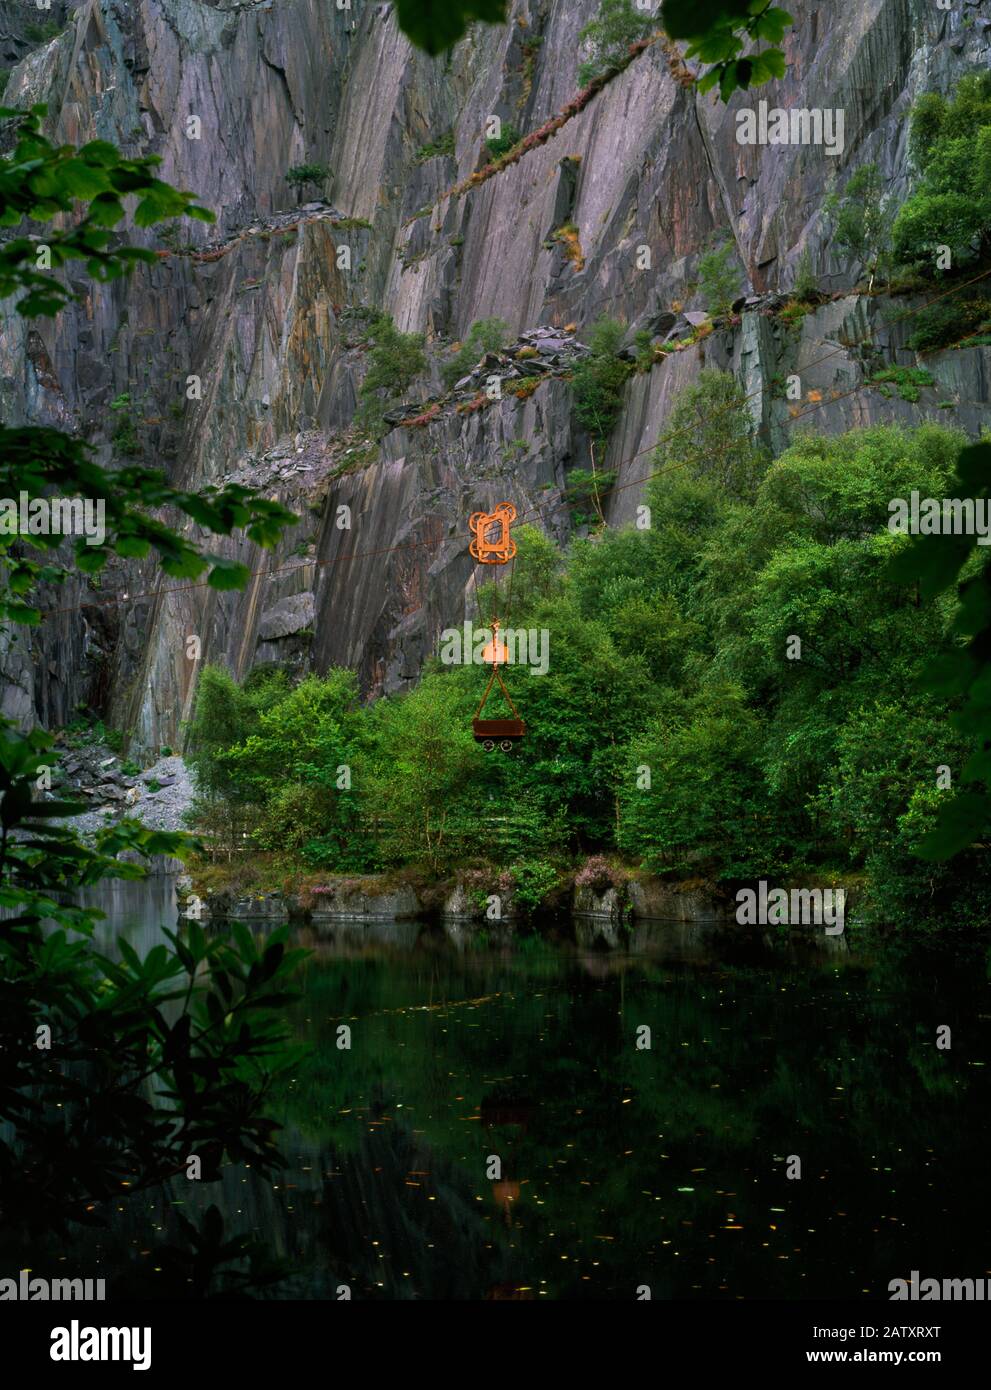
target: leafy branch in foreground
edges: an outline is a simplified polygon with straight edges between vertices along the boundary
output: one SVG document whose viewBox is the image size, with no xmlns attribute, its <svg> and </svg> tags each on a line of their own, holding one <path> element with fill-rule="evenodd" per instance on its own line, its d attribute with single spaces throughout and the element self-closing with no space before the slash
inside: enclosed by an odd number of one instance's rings
<svg viewBox="0 0 991 1390">
<path fill-rule="evenodd" d="M 506 0 L 397 0 L 396 9 L 400 27 L 416 46 L 435 56 L 451 47 L 462 38 L 471 22 L 480 21 L 494 24 L 506 22 Z"/>
<path fill-rule="evenodd" d="M 662 0 L 660 22 L 670 39 L 691 41 L 687 56 L 712 65 L 699 84 L 703 92 L 718 84 L 720 96 L 724 101 L 738 88 L 745 89 L 784 75 L 786 64 L 783 52 L 777 47 L 743 52 L 751 44 L 779 44 L 793 17 L 767 0 Z M 442 53 L 460 40 L 474 21 L 496 24 L 506 22 L 507 0 L 397 0 L 396 8 L 399 25 L 415 45 L 433 56 Z M 582 31 L 582 40 L 592 44 L 593 54 L 583 69 L 581 84 L 614 70 L 625 48 L 655 27 L 655 5 L 645 7 L 630 0 L 603 0 L 597 17 Z"/>
<path fill-rule="evenodd" d="M 227 535 L 242 527 L 249 539 L 263 546 L 274 546 L 285 527 L 298 519 L 290 510 L 241 486 L 209 487 L 194 493 L 171 487 L 164 472 L 135 465 L 110 471 L 95 463 L 87 444 L 51 428 L 30 427 L 11 429 L 0 426 L 0 496 L 17 499 L 22 491 L 31 499 L 53 494 L 87 499 L 102 504 L 106 537 L 97 543 L 80 535 L 74 545 L 75 568 L 85 573 L 98 573 L 112 554 L 139 559 L 156 550 L 164 573 L 175 579 L 194 579 L 209 569 L 207 584 L 219 590 L 244 587 L 250 572 L 244 564 L 199 548 L 152 513 L 152 509 L 175 508 L 212 534 Z M 22 552 L 9 549 L 19 537 L 0 520 L 0 564 L 12 598 L 0 597 L 0 617 L 33 624 L 40 622 L 41 610 L 25 601 L 25 595 L 39 582 L 59 582 L 67 571 L 61 566 L 41 562 Z M 63 534 L 31 534 L 28 541 L 35 550 L 54 552 L 66 541 Z"/>
<path fill-rule="evenodd" d="M 169 944 L 155 945 L 143 959 L 121 938 L 117 961 L 94 950 L 87 939 L 103 913 L 65 900 L 75 891 L 104 877 L 141 878 L 144 868 L 117 858 L 125 850 L 142 856 L 183 854 L 191 844 L 188 835 L 149 831 L 131 820 L 103 830 L 90 850 L 60 820 L 84 809 L 75 803 L 32 799 L 53 740 L 39 730 L 22 737 L 6 724 L 0 731 L 0 905 L 9 913 L 0 923 L 0 1116 L 15 1129 L 13 1141 L 0 1140 L 0 1214 L 5 1235 L 65 1230 L 68 1223 L 106 1224 L 97 1204 L 155 1186 L 186 1171 L 190 1157 L 199 1158 L 201 1180 L 217 1179 L 223 1159 L 249 1162 L 264 1173 L 282 1166 L 274 1138 L 280 1126 L 264 1112 L 272 1082 L 298 1059 L 279 1012 L 291 998 L 287 982 L 305 952 L 286 950 L 284 932 L 269 937 L 262 953 L 244 926 L 234 926 L 232 937 L 208 936 L 192 921 L 183 937 L 165 930 Z"/>
<path fill-rule="evenodd" d="M 59 214 L 76 214 L 77 199 L 88 203 L 88 210 L 65 228 L 47 231 L 43 237 L 22 234 L 0 244 L 0 300 L 22 290 L 27 292 L 16 308 L 25 316 L 52 315 L 75 297 L 51 272 L 73 259 L 85 260 L 87 271 L 97 280 L 108 281 L 128 273 L 138 262 L 155 263 L 156 253 L 146 248 L 115 245 L 113 229 L 125 216 L 124 198 L 137 197 L 133 218 L 136 226 L 146 227 L 162 219 L 184 215 L 212 222 L 215 215 L 193 201 L 194 195 L 177 190 L 153 176 L 153 169 L 162 161 L 156 155 L 127 159 L 109 142 L 94 140 L 81 147 L 55 145 L 41 133 L 41 118 L 48 108 L 36 104 L 27 112 L 0 106 L 0 117 L 18 120 L 16 144 L 0 165 L 0 227 L 12 227 L 24 221 L 49 222 Z M 39 269 L 39 251 L 46 247 L 50 269 Z"/>
<path fill-rule="evenodd" d="M 120 857 L 184 856 L 196 842 L 185 834 L 152 832 L 131 819 L 101 830 L 88 845 L 66 824 L 87 807 L 50 797 L 53 738 L 39 729 L 25 733 L 0 719 L 0 1055 L 0 1243 L 23 1259 L 26 1235 L 37 1252 L 43 1237 L 78 1224 L 105 1224 L 124 1198 L 182 1175 L 216 1180 L 223 1162 L 247 1161 L 264 1174 L 280 1166 L 276 1121 L 266 1113 L 272 1081 L 296 1060 L 284 1019 L 288 980 L 301 958 L 277 932 L 261 952 L 245 929 L 208 937 L 191 921 L 184 936 L 170 932 L 142 958 L 123 940 L 114 959 L 94 949 L 91 932 L 103 913 L 79 903 L 79 891 L 108 878 L 142 878 L 147 869 Z M 102 569 L 110 555 L 140 559 L 155 549 L 166 575 L 190 579 L 207 570 L 213 588 L 241 587 L 248 567 L 202 549 L 166 524 L 162 513 L 177 511 L 213 535 L 244 528 L 250 541 L 272 547 L 295 517 L 279 504 L 240 486 L 189 492 L 173 487 L 163 472 L 132 465 L 113 471 L 96 465 L 86 442 L 49 428 L 0 426 L 0 496 L 18 500 L 3 507 L 0 537 L 0 642 L 11 639 L 10 623 L 38 623 L 42 612 L 33 590 L 66 576 L 65 526 L 32 526 L 35 508 L 89 506 L 103 510 L 102 532 L 75 543 L 75 568 L 88 574 Z M 76 258 L 101 282 L 125 275 L 156 254 L 118 243 L 111 230 L 125 215 L 124 198 L 138 197 L 132 218 L 139 227 L 184 214 L 212 221 L 212 214 L 153 176 L 154 159 L 127 160 L 105 141 L 57 148 L 40 131 L 41 106 L 25 113 L 0 110 L 20 121 L 13 150 L 0 156 L 0 223 L 9 228 L 64 219 L 66 225 L 0 242 L 0 298 L 21 294 L 16 313 L 54 317 L 75 296 L 52 272 Z M 223 1240 L 212 1218 L 194 1244 L 195 1289 L 204 1292 L 216 1265 L 242 1259 L 252 1269 L 226 1274 L 227 1287 L 243 1291 L 254 1270 L 263 1275 L 257 1250 L 237 1236 Z M 28 526 L 21 529 L 21 503 L 27 506 Z"/>
<path fill-rule="evenodd" d="M 772 0 L 664 0 L 662 15 L 664 28 L 671 38 L 689 40 L 686 56 L 710 65 L 698 84 L 700 92 L 705 92 L 718 85 L 720 97 L 725 103 L 736 89 L 747 89 L 784 76 L 787 65 L 783 51 L 778 46 L 793 18 L 788 12 L 773 5 Z M 772 44 L 772 47 L 745 52 L 749 45 Z"/>
<path fill-rule="evenodd" d="M 904 582 L 917 582 L 922 599 L 932 598 L 957 584 L 960 603 L 953 630 L 964 642 L 929 665 L 922 677 L 923 688 L 960 701 L 951 723 L 976 745 L 960 776 L 965 788 L 938 807 L 936 825 L 920 842 L 918 853 L 927 860 L 947 860 L 986 834 L 991 826 L 991 800 L 986 789 L 991 780 L 991 564 L 986 555 L 978 565 L 978 537 L 974 534 L 917 535 L 892 561 L 892 576 Z M 991 505 L 991 443 L 979 443 L 961 451 L 955 477 L 950 479 L 946 496 L 973 499 L 975 507 Z"/>
</svg>

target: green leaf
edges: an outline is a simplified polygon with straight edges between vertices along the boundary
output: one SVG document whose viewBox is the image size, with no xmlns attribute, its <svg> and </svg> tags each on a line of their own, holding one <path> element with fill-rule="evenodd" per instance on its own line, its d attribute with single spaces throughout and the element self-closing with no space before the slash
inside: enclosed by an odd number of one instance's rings
<svg viewBox="0 0 991 1390">
<path fill-rule="evenodd" d="M 88 217 L 97 226 L 113 227 L 124 217 L 124 209 L 119 199 L 113 193 L 102 193 L 90 203 Z"/>
<path fill-rule="evenodd" d="M 748 84 L 740 84 L 755 86 L 774 79 L 780 79 L 784 77 L 786 70 L 786 62 L 784 53 L 776 49 L 769 49 L 754 55 L 752 61 L 752 70 Z"/>
<path fill-rule="evenodd" d="M 211 570 L 207 581 L 210 587 L 219 591 L 235 590 L 244 588 L 250 577 L 250 571 L 246 565 L 217 557 L 209 556 L 214 566 Z"/>
<path fill-rule="evenodd" d="M 127 558 L 143 558 L 150 552 L 150 543 L 143 537 L 132 535 L 119 535 L 115 543 L 115 549 L 118 555 Z"/>
<path fill-rule="evenodd" d="M 791 15 L 785 10 L 772 7 L 759 17 L 754 29 L 755 37 L 762 41 L 775 45 L 781 42 L 788 27 L 793 21 Z"/>
<path fill-rule="evenodd" d="M 907 583 L 918 582 L 923 597 L 930 598 L 946 589 L 956 580 L 962 566 L 975 542 L 974 537 L 947 535 L 915 536 L 911 543 L 898 551 L 889 562 L 888 575 L 893 581 Z"/>
<path fill-rule="evenodd" d="M 991 748 L 982 748 L 972 754 L 964 766 L 961 776 L 964 782 L 985 781 L 991 783 Z"/>
<path fill-rule="evenodd" d="M 400 27 L 416 46 L 435 56 L 454 45 L 464 34 L 469 23 L 477 20 L 492 23 L 503 23 L 506 18 L 506 0 L 397 0 L 396 11 Z"/>
<path fill-rule="evenodd" d="M 958 460 L 957 473 L 962 489 L 962 494 L 971 496 L 986 495 L 991 485 L 991 444 L 982 442 L 968 447 L 962 450 Z"/>
<path fill-rule="evenodd" d="M 57 179 L 73 197 L 86 200 L 96 197 L 107 190 L 107 179 L 91 164 L 79 158 L 63 162 L 58 169 Z"/>
<path fill-rule="evenodd" d="M 964 849 L 983 833 L 991 816 L 991 800 L 985 795 L 977 793 L 959 793 L 953 800 L 940 808 L 937 826 L 925 836 L 916 851 L 921 858 L 933 861 L 942 861 L 950 858 Z"/>
<path fill-rule="evenodd" d="M 94 140 L 81 147 L 78 152 L 80 158 L 91 164 L 101 167 L 108 168 L 114 167 L 122 157 L 116 147 L 109 142 L 98 140 Z"/>
<path fill-rule="evenodd" d="M 693 39 L 706 34 L 719 23 L 730 22 L 742 23 L 748 16 L 750 0 L 664 0 L 661 16 L 663 28 L 671 39 Z"/>
</svg>

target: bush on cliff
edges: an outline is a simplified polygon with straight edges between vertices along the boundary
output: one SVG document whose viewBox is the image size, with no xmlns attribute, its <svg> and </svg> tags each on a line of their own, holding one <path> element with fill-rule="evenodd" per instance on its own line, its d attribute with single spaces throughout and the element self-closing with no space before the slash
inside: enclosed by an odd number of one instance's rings
<svg viewBox="0 0 991 1390">
<path fill-rule="evenodd" d="M 359 390 L 359 407 L 356 418 L 360 425 L 375 434 L 384 432 L 384 413 L 397 405 L 419 375 L 427 369 L 423 334 L 399 332 L 390 316 L 382 313 L 369 327 L 368 338 L 372 344 L 369 354 L 369 368 Z"/>
<path fill-rule="evenodd" d="M 578 85 L 583 88 L 594 79 L 620 63 L 626 56 L 631 46 L 654 31 L 658 26 L 658 21 L 650 12 L 636 7 L 632 0 L 601 0 L 598 15 L 579 32 L 579 41 L 589 55 L 578 69 Z"/>
<path fill-rule="evenodd" d="M 918 186 L 898 212 L 893 231 L 895 253 L 903 262 L 930 273 L 937 271 L 940 248 L 948 247 L 952 257 L 950 271 L 971 262 L 986 252 L 991 228 L 991 73 L 980 73 L 962 78 L 951 101 L 935 93 L 924 96 L 913 111 L 910 141 L 913 160 L 921 176 Z"/>
<path fill-rule="evenodd" d="M 624 388 L 633 367 L 617 355 L 625 332 L 625 325 L 620 321 L 602 315 L 591 327 L 587 335 L 587 343 L 591 353 L 579 361 L 574 370 L 572 381 L 575 413 L 579 422 L 597 446 L 604 444 L 611 433 L 622 407 Z"/>
<path fill-rule="evenodd" d="M 726 242 L 721 246 L 704 254 L 699 261 L 699 285 L 707 313 L 714 318 L 721 318 L 730 314 L 732 303 L 739 291 L 741 274 L 736 262 L 736 248 L 732 242 Z"/>
<path fill-rule="evenodd" d="M 498 318 L 490 318 L 474 322 L 456 352 L 442 367 L 442 378 L 447 389 L 451 389 L 455 383 L 473 369 L 481 358 L 488 352 L 497 352 L 506 346 L 510 332 L 508 324 Z"/>
</svg>

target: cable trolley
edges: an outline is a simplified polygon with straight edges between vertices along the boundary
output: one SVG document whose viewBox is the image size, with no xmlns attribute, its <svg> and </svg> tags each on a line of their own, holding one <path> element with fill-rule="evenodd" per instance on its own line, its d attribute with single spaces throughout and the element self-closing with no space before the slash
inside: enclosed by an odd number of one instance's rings
<svg viewBox="0 0 991 1390">
<path fill-rule="evenodd" d="M 526 735 L 527 729 L 513 701 L 498 667 L 508 662 L 508 650 L 500 639 L 501 621 L 495 617 L 491 623 L 493 639 L 482 651 L 483 661 L 492 665 L 492 672 L 472 722 L 474 738 L 489 753 L 497 748 L 508 753 Z M 469 546 L 471 556 L 480 564 L 502 565 L 514 559 L 517 549 L 508 529 L 517 516 L 516 508 L 510 503 L 499 503 L 492 513 L 476 512 L 469 517 L 469 525 L 473 538 Z M 496 681 L 514 718 L 486 719 L 481 717 Z"/>
</svg>

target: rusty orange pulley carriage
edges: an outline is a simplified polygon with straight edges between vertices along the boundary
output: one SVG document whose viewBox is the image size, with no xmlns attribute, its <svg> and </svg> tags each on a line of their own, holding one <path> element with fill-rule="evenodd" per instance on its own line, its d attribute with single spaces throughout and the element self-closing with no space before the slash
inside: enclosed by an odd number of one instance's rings
<svg viewBox="0 0 991 1390">
<path fill-rule="evenodd" d="M 526 735 L 526 725 L 519 715 L 499 670 L 508 661 L 508 650 L 500 639 L 501 622 L 497 619 L 492 620 L 493 639 L 482 651 L 483 660 L 492 666 L 492 672 L 473 720 L 474 739 L 488 752 L 498 747 L 507 753 Z M 518 513 L 512 503 L 500 503 L 492 513 L 476 512 L 469 517 L 469 525 L 473 538 L 469 545 L 470 554 L 481 564 L 505 565 L 516 556 L 516 546 L 508 529 Z M 513 715 L 512 719 L 483 719 L 481 715 L 496 681 Z"/>
<path fill-rule="evenodd" d="M 510 535 L 510 526 L 517 516 L 516 508 L 510 503 L 502 503 L 497 505 L 493 513 L 475 512 L 469 518 L 469 528 L 474 536 L 469 545 L 469 552 L 479 563 L 502 565 L 516 556 L 516 546 Z"/>
</svg>

